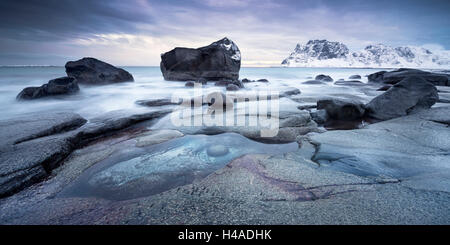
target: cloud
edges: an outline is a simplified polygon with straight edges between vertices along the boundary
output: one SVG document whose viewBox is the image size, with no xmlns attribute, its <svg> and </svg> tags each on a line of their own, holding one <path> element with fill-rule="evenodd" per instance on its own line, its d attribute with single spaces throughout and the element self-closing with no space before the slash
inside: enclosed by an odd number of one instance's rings
<svg viewBox="0 0 450 245">
<path fill-rule="evenodd" d="M 0 5 L 0 52 L 21 55 L 28 53 L 34 57 L 44 57 L 48 55 L 55 57 L 94 56 L 119 65 L 158 65 L 160 61 L 160 54 L 177 46 L 194 47 L 203 46 L 226 36 L 235 41 L 241 49 L 244 65 L 278 65 L 294 48 L 297 43 L 303 43 L 311 39 L 326 39 L 343 42 L 353 50 L 357 50 L 369 44 L 381 42 L 395 46 L 413 44 L 438 43 L 442 45 L 450 45 L 449 28 L 439 27 L 439 23 L 446 23 L 438 7 L 443 8 L 445 2 L 435 2 L 436 7 L 429 6 L 421 8 L 424 3 L 411 2 L 408 9 L 403 8 L 405 2 L 388 4 L 384 0 L 359 2 L 350 0 L 337 2 L 308 0 L 300 1 L 278 0 L 230 0 L 226 1 L 206 0 L 185 1 L 181 0 L 158 1 L 146 0 L 123 1 L 117 0 L 48 0 L 44 1 L 34 0 L 15 1 L 11 0 L 1 0 Z M 24 57 L 22 63 L 37 62 L 36 58 L 28 60 Z M 11 61 L 0 56 L 0 65 Z M 43 60 L 46 65 L 50 60 Z"/>
</svg>

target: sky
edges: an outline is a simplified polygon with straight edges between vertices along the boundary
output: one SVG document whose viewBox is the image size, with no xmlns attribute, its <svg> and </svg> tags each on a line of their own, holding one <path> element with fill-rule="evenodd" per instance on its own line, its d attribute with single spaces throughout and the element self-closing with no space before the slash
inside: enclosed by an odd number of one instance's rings
<svg viewBox="0 0 450 245">
<path fill-rule="evenodd" d="M 207 45 L 224 37 L 228 37 L 236 43 L 241 50 L 243 66 L 276 66 L 293 51 L 297 43 L 304 43 L 312 39 L 324 39 L 342 42 L 355 52 L 370 44 L 381 43 L 393 46 L 413 45 L 426 47 L 436 52 L 450 49 L 450 1 L 446 0 L 379 0 L 373 1 L 339 0 L 167 0 L 163 1 L 143 0 L 0 0 L 0 65 L 64 65 L 67 61 L 87 57 L 94 57 L 118 66 L 157 66 L 160 62 L 160 54 L 177 47 L 190 47 L 195 48 Z"/>
</svg>

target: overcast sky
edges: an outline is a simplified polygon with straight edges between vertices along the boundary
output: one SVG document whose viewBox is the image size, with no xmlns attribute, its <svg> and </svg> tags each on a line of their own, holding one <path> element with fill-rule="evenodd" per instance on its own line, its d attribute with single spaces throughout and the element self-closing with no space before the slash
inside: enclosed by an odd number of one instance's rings
<svg viewBox="0 0 450 245">
<path fill-rule="evenodd" d="M 352 50 L 363 49 L 367 44 L 382 43 L 394 46 L 407 45 L 425 46 L 433 50 L 450 49 L 450 1 L 446 0 L 441 1 L 433 0 L 424 1 L 410 0 L 399 1 L 385 0 L 367 1 L 345 0 L 302 0 L 169 0 L 163 1 L 141 0 L 0 0 L 0 65 L 64 65 L 66 61 L 87 56 L 99 58 L 115 65 L 159 65 L 161 53 L 166 52 L 177 46 L 190 47 L 198 47 L 207 45 L 226 36 L 236 42 L 242 52 L 243 66 L 278 65 L 294 48 L 297 43 L 304 43 L 311 39 L 324 39 L 343 42 Z"/>
</svg>

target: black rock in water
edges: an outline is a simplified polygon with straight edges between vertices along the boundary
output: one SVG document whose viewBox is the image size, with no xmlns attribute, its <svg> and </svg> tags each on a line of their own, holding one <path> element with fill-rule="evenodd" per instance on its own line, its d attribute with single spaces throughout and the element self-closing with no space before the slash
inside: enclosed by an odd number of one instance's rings
<svg viewBox="0 0 450 245">
<path fill-rule="evenodd" d="M 94 58 L 84 58 L 77 61 L 71 61 L 67 62 L 65 66 L 67 75 L 70 77 L 73 77 L 77 79 L 78 83 L 82 84 L 95 85 L 101 85 L 124 82 L 129 82 L 134 81 L 133 76 L 128 72 L 123 69 L 115 67 L 109 64 Z"/>
<path fill-rule="evenodd" d="M 136 104 L 144 106 L 154 107 L 159 106 L 173 105 L 177 105 L 181 104 L 179 102 L 177 103 L 172 102 L 171 99 L 153 99 L 149 100 L 139 100 L 135 102 Z"/>
<path fill-rule="evenodd" d="M 207 46 L 196 49 L 190 48 L 180 48 L 178 47 L 168 52 L 161 55 L 162 60 L 160 66 L 162 72 L 165 80 L 182 81 L 195 80 L 202 78 L 209 80 L 216 80 L 226 79 L 235 80 L 239 78 L 239 72 L 241 64 L 241 56 L 240 51 L 236 44 L 227 38 L 225 38 Z"/>
<path fill-rule="evenodd" d="M 364 104 L 360 102 L 351 100 L 335 99 L 325 99 L 317 101 L 317 109 L 319 110 L 324 109 L 329 117 L 333 119 L 342 120 L 352 120 L 360 118 L 364 116 L 365 111 Z"/>
<path fill-rule="evenodd" d="M 220 80 L 215 83 L 215 86 L 225 86 L 225 87 L 229 85 L 234 85 L 238 87 L 239 88 L 244 88 L 244 86 L 242 82 L 238 80 Z"/>
<path fill-rule="evenodd" d="M 335 85 L 350 86 L 362 86 L 366 85 L 366 84 L 358 80 L 339 80 L 334 83 Z"/>
<path fill-rule="evenodd" d="M 59 95 L 64 95 L 77 93 L 79 91 L 79 87 L 76 80 L 70 77 L 63 77 L 51 80 L 46 84 L 39 87 L 28 87 L 22 90 L 17 96 L 17 100 L 27 100 L 38 99 L 44 97 Z"/>
<path fill-rule="evenodd" d="M 324 84 L 324 82 L 317 80 L 307 80 L 309 81 L 302 82 L 302 84 L 315 85 L 320 85 Z"/>
<path fill-rule="evenodd" d="M 241 80 L 242 83 L 246 83 L 255 82 L 254 80 L 250 80 L 250 79 L 245 78 Z"/>
<path fill-rule="evenodd" d="M 366 105 L 368 116 L 382 120 L 386 120 L 407 115 L 422 109 L 427 109 L 436 103 L 439 99 L 438 91 L 434 85 L 421 77 L 416 76 L 412 76 L 404 79 L 400 82 L 391 87 L 388 91 L 376 97 Z"/>
<path fill-rule="evenodd" d="M 328 82 L 332 82 L 333 80 L 330 76 L 321 74 L 317 76 L 316 75 L 315 80 L 316 80 Z"/>
<path fill-rule="evenodd" d="M 226 86 L 226 90 L 229 91 L 236 91 L 240 89 L 237 85 L 233 84 L 230 84 Z"/>
<path fill-rule="evenodd" d="M 445 74 L 429 72 L 416 69 L 401 68 L 390 72 L 382 71 L 369 75 L 368 78 L 369 82 L 376 82 L 388 84 L 395 84 L 401 82 L 405 78 L 413 76 L 418 76 L 423 78 L 427 81 L 437 86 L 450 86 L 449 76 Z"/>
<path fill-rule="evenodd" d="M 353 75 L 348 78 L 350 79 L 352 80 L 353 79 L 359 79 L 363 78 L 359 75 Z"/>
<path fill-rule="evenodd" d="M 201 83 L 202 85 L 206 85 L 208 81 L 206 80 L 208 79 L 203 78 L 199 78 L 197 81 L 197 83 Z"/>
</svg>

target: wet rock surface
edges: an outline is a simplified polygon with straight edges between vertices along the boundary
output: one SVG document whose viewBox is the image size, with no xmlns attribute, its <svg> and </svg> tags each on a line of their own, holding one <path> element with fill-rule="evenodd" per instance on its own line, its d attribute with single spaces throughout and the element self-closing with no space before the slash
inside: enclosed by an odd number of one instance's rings
<svg viewBox="0 0 450 245">
<path fill-rule="evenodd" d="M 342 120 L 354 120 L 363 117 L 365 112 L 364 103 L 354 100 L 332 99 L 325 99 L 317 101 L 317 109 L 324 109 L 329 118 L 333 119 Z"/>
<path fill-rule="evenodd" d="M 142 121 L 158 118 L 168 113 L 168 111 L 164 111 L 150 112 L 130 115 L 124 112 L 116 111 L 90 120 L 89 123 L 83 118 L 76 114 L 68 112 L 46 113 L 41 113 L 26 115 L 16 118 L 1 121 L 0 137 L 2 142 L 0 159 L 2 164 L 0 178 L 0 196 L 4 197 L 15 193 L 26 187 L 38 182 L 49 175 L 53 169 L 57 168 L 68 155 L 74 150 L 96 139 L 103 137 L 108 134 L 125 128 Z"/>
<path fill-rule="evenodd" d="M 318 74 L 315 78 L 315 80 L 323 81 L 328 82 L 333 82 L 333 80 L 330 76 L 321 74 L 319 76 Z"/>
<path fill-rule="evenodd" d="M 76 79 L 79 84 L 96 85 L 102 85 L 114 83 L 127 82 L 131 82 L 135 80 L 132 75 L 123 69 L 115 67 L 109 64 L 94 58 L 85 58 L 75 61 L 69 61 L 65 66 L 66 72 L 68 76 Z"/>
</svg>

